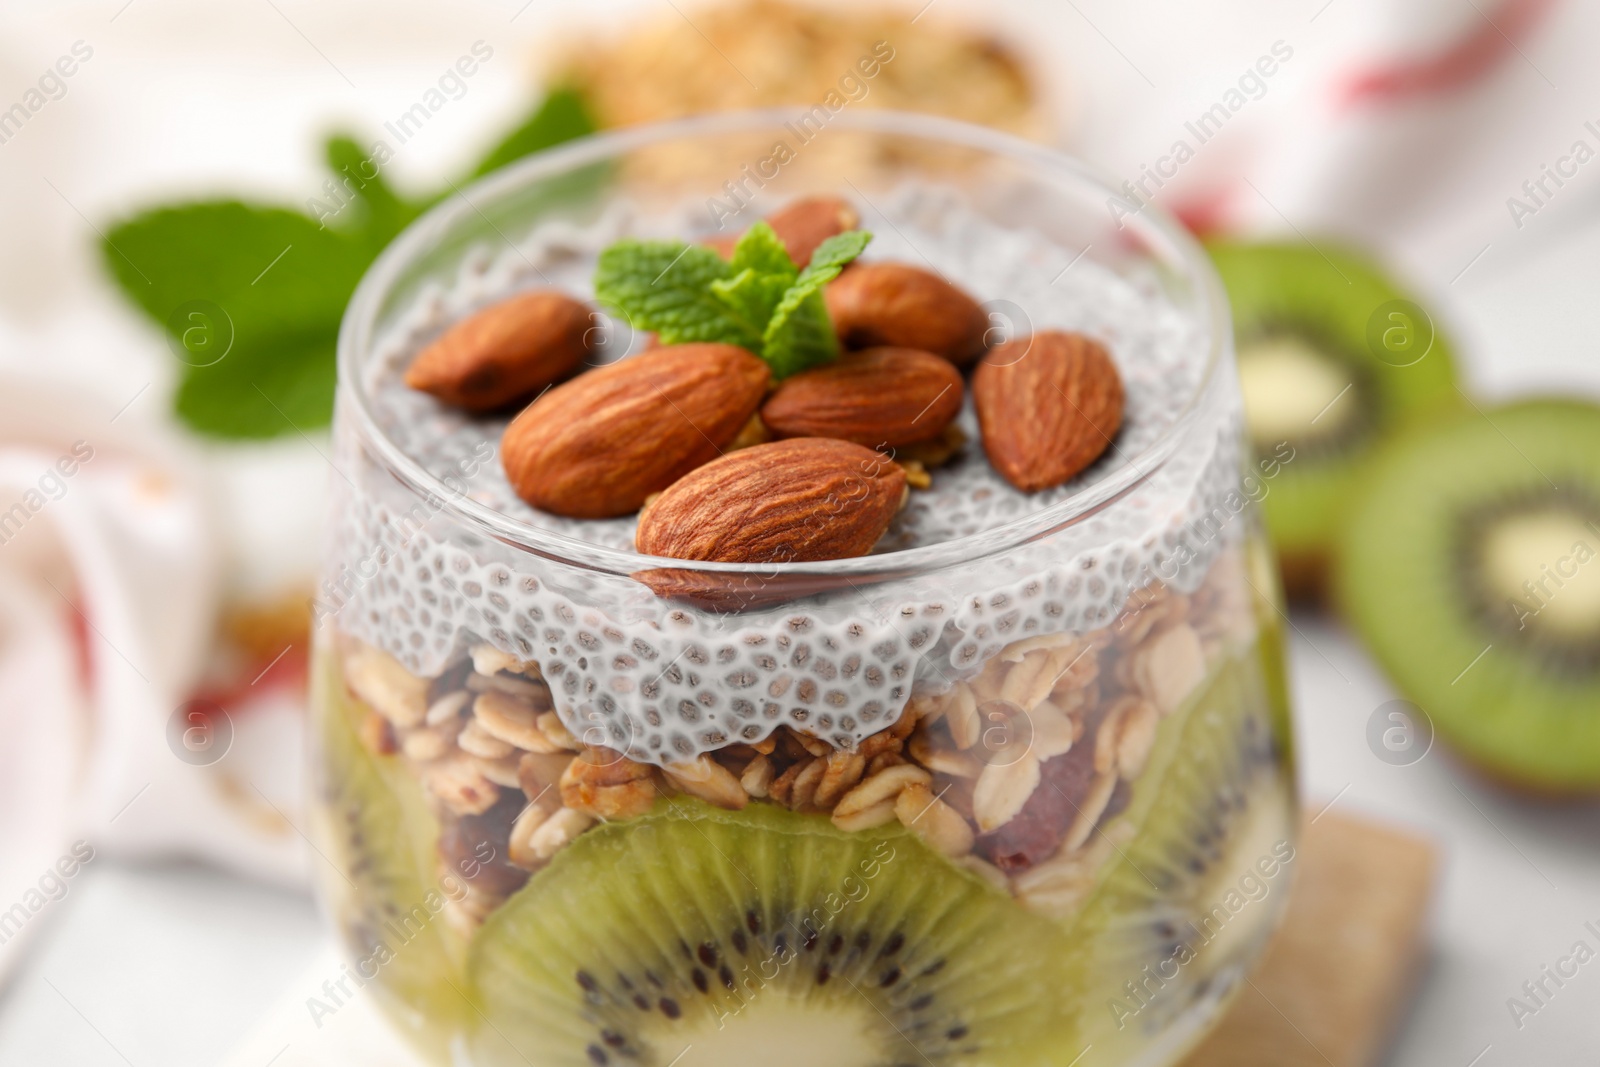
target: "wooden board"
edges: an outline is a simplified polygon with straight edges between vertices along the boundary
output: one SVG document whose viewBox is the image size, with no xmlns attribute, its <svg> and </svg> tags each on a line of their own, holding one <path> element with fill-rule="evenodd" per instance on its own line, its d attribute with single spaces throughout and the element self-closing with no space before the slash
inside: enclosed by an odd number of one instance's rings
<svg viewBox="0 0 1600 1067">
<path fill-rule="evenodd" d="M 1187 1061 L 1183 1067 L 1372 1067 L 1378 1062 L 1408 1003 L 1424 944 L 1424 922 L 1437 868 L 1436 852 L 1427 842 L 1393 828 L 1329 811 L 1302 828 L 1297 877 L 1284 924 L 1255 974 L 1239 993 L 1224 1020 Z"/>
</svg>

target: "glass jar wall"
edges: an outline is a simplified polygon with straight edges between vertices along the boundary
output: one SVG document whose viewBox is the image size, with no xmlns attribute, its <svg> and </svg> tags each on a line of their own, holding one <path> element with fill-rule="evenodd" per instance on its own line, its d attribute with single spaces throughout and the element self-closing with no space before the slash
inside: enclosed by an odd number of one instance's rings
<svg viewBox="0 0 1600 1067">
<path fill-rule="evenodd" d="M 1258 953 L 1281 911 L 1294 861 L 1292 774 L 1273 571 L 1254 510 L 1282 462 L 1246 456 L 1224 307 L 1201 253 L 1164 220 L 1133 211 L 1069 159 L 983 130 L 909 116 L 840 112 L 814 131 L 802 115 L 737 115 L 609 135 L 536 158 L 436 209 L 387 252 L 358 292 L 341 334 L 334 519 L 318 609 L 314 720 L 319 845 L 329 861 L 323 894 L 348 947 L 350 972 L 432 1058 L 470 1064 L 746 1063 L 1108 1065 L 1173 1063 L 1201 1035 Z M 975 440 L 930 474 L 872 556 L 821 564 L 687 564 L 634 554 L 630 520 L 558 520 L 514 500 L 495 456 L 504 417 L 454 415 L 397 388 L 397 369 L 445 324 L 492 299 L 538 284 L 584 290 L 597 250 L 620 234 L 703 236 L 747 223 L 785 198 L 820 190 L 852 199 L 885 255 L 919 256 L 982 298 L 997 332 L 1076 328 L 1104 339 L 1128 382 L 1128 422 L 1105 458 L 1062 490 L 1024 496 L 991 475 Z M 647 342 L 597 313 L 598 361 L 623 358 Z M 666 566 L 695 579 L 668 597 L 648 577 Z"/>
</svg>

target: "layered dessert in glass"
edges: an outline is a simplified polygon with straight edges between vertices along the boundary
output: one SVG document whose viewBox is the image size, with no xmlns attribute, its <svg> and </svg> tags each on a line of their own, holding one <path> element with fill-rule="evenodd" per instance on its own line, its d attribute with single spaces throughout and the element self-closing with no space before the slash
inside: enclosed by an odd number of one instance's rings
<svg viewBox="0 0 1600 1067">
<path fill-rule="evenodd" d="M 1248 456 L 1224 305 L 1201 253 L 1164 218 L 1108 210 L 1109 189 L 1068 158 L 974 127 L 903 115 L 838 113 L 822 135 L 798 144 L 789 114 L 733 115 L 611 134 L 538 157 L 436 209 L 388 250 L 357 294 L 341 334 L 334 517 L 316 612 L 315 757 L 324 896 L 348 948 L 350 971 L 429 1058 L 472 1064 L 1170 1064 L 1202 1036 L 1262 948 L 1285 902 L 1294 867 L 1292 775 L 1274 576 L 1255 510 L 1277 470 Z"/>
</svg>

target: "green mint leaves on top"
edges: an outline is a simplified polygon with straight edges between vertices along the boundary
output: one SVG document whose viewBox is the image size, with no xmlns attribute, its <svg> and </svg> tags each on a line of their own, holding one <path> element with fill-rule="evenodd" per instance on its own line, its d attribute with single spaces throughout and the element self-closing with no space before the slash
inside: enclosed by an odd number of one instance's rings
<svg viewBox="0 0 1600 1067">
<path fill-rule="evenodd" d="M 747 322 L 755 339 L 752 347 L 759 348 L 764 329 L 787 290 L 797 279 L 798 271 L 770 225 L 759 221 L 737 243 L 727 267 L 733 272 L 731 277 L 718 278 L 709 284 L 713 295 L 731 308 Z"/>
<path fill-rule="evenodd" d="M 597 264 L 595 282 L 598 300 L 626 316 L 636 328 L 655 331 L 663 343 L 724 342 L 752 348 L 759 347 L 760 329 L 710 288 L 713 282 L 731 278 L 731 265 L 710 248 L 677 242 L 623 240 L 602 251 Z"/>
<path fill-rule="evenodd" d="M 673 241 L 619 240 L 601 253 L 594 280 L 598 301 L 626 318 L 636 328 L 654 331 L 663 344 L 718 342 L 746 347 L 767 362 L 777 380 L 836 359 L 840 352 L 821 290 L 867 247 L 872 235 L 860 230 L 832 236 L 818 246 L 805 270 L 797 269 L 769 224 L 761 220 L 740 238 L 728 261 L 709 247 Z"/>
<path fill-rule="evenodd" d="M 799 371 L 838 358 L 839 347 L 822 293 L 824 287 L 865 250 L 873 235 L 863 231 L 850 231 L 827 239 L 815 251 L 810 262 L 783 295 L 764 331 L 762 356 L 772 367 L 775 376 L 781 379 Z"/>
<path fill-rule="evenodd" d="M 304 211 L 232 198 L 181 202 L 149 209 L 106 228 L 100 252 L 107 271 L 126 298 L 164 331 L 182 366 L 174 402 L 175 414 L 194 431 L 217 438 L 270 438 L 326 426 L 332 413 L 335 376 L 334 355 L 341 315 L 357 283 L 376 255 L 408 224 L 455 187 L 418 197 L 403 197 L 388 184 L 383 166 L 390 157 L 374 148 L 370 153 L 349 136 L 330 137 L 324 152 L 337 194 L 327 194 Z M 582 99 L 574 91 L 557 89 L 458 180 L 459 185 L 534 152 L 594 131 Z"/>
</svg>

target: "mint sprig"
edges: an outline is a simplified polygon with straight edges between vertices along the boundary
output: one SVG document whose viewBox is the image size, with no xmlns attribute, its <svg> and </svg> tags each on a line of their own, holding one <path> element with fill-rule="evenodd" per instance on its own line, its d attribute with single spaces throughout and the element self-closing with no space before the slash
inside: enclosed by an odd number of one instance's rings
<svg viewBox="0 0 1600 1067">
<path fill-rule="evenodd" d="M 731 277 L 714 280 L 710 287 L 713 294 L 747 321 L 757 334 L 761 334 L 787 290 L 796 280 L 797 272 L 783 245 L 768 223 L 762 221 L 753 226 L 737 243 L 728 265 L 734 273 Z"/>
<path fill-rule="evenodd" d="M 325 426 L 331 417 L 334 387 L 334 353 L 341 315 L 356 285 L 374 258 L 404 227 L 452 190 L 414 198 L 402 197 L 388 183 L 377 152 L 370 154 L 349 136 L 330 137 L 325 148 L 328 166 L 346 201 L 341 204 L 325 192 L 315 199 L 338 208 L 312 212 L 230 198 L 176 203 L 147 210 L 108 228 L 100 250 L 106 269 L 123 294 L 184 349 L 193 337 L 227 350 L 219 360 L 199 351 L 186 352 L 174 402 L 175 414 L 196 432 L 220 438 L 267 438 Z M 594 125 L 576 91 L 557 90 L 462 177 L 457 186 L 531 153 L 593 132 Z M 185 309 L 205 305 L 204 318 L 194 320 Z M 204 320 L 205 330 L 188 328 Z"/>
<path fill-rule="evenodd" d="M 822 288 L 865 250 L 873 235 L 859 230 L 830 237 L 817 248 L 804 271 L 796 267 L 769 224 L 760 220 L 741 237 L 728 261 L 709 248 L 675 241 L 619 240 L 600 254 L 594 283 L 598 300 L 637 328 L 655 332 L 663 344 L 718 342 L 743 346 L 766 360 L 778 380 L 838 358 L 839 346 L 822 297 Z"/>
<path fill-rule="evenodd" d="M 711 283 L 731 279 L 732 266 L 710 248 L 678 242 L 624 240 L 607 247 L 598 258 L 595 281 L 599 301 L 624 313 L 635 328 L 655 331 L 664 343 L 722 342 L 749 347 L 759 345 L 761 324 L 745 318 L 733 304 L 713 291 Z"/>
<path fill-rule="evenodd" d="M 826 239 L 817 249 L 808 265 L 783 295 L 765 329 L 762 354 L 779 379 L 837 357 L 840 349 L 822 294 L 823 287 L 836 278 L 845 267 L 862 253 L 871 239 L 871 233 L 851 231 Z"/>
</svg>

